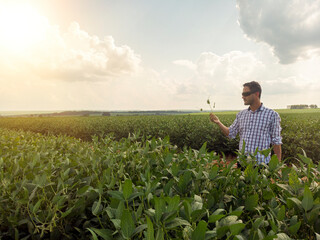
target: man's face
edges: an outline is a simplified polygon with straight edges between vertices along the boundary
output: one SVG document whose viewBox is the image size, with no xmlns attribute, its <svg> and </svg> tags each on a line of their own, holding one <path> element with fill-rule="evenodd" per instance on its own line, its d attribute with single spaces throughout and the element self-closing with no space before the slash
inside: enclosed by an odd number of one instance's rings
<svg viewBox="0 0 320 240">
<path fill-rule="evenodd" d="M 244 105 L 251 105 L 255 100 L 255 94 L 253 93 L 251 93 L 251 91 L 249 87 L 244 87 L 243 90 L 242 95 L 243 93 L 242 97 L 244 101 Z M 247 96 L 245 95 L 250 94 Z"/>
</svg>

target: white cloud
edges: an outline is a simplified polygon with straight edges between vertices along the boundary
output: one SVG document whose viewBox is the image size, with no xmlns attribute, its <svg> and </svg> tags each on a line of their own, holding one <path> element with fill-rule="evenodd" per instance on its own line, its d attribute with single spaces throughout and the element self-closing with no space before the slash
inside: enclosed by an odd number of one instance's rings
<svg viewBox="0 0 320 240">
<path fill-rule="evenodd" d="M 96 36 L 91 36 L 85 31 L 81 29 L 78 23 L 73 22 L 66 33 L 61 33 L 59 27 L 47 25 L 46 34 L 46 38 L 36 46 L 25 51 L 17 55 L 4 50 L 0 56 L 0 65 L 2 69 L 7 69 L 6 77 L 10 76 L 10 74 L 18 76 L 29 74 L 44 79 L 48 79 L 52 78 L 67 81 L 87 81 L 104 80 L 112 78 L 135 73 L 140 68 L 140 58 L 129 46 L 117 46 L 112 36 L 106 36 L 103 40 Z"/>
<path fill-rule="evenodd" d="M 192 70 L 195 70 L 197 66 L 191 61 L 187 60 L 183 60 L 183 59 L 181 60 L 177 60 L 173 61 L 174 64 L 186 67 Z"/>
<path fill-rule="evenodd" d="M 237 0 L 237 4 L 239 9 L 239 22 L 240 26 L 248 37 L 258 42 L 265 42 L 272 48 L 274 53 L 279 59 L 280 63 L 287 64 L 292 63 L 298 60 L 309 58 L 315 55 L 320 55 L 320 0 L 295 0 L 291 1 L 283 0 L 268 0 L 264 1 L 248 0 Z"/>
<path fill-rule="evenodd" d="M 265 66 L 259 61 L 256 58 L 252 53 L 245 53 L 238 51 L 234 51 L 220 56 L 211 52 L 205 52 L 201 54 L 197 61 L 193 63 L 194 67 L 194 74 L 187 79 L 183 79 L 177 87 L 179 93 L 198 92 L 199 94 L 210 95 L 226 91 L 223 89 L 228 89 L 229 94 L 233 94 L 234 92 L 238 92 L 241 87 L 241 83 L 253 80 L 257 80 L 258 74 Z"/>
<path fill-rule="evenodd" d="M 196 68 L 191 76 L 177 80 L 171 82 L 167 80 L 167 85 L 174 90 L 174 94 L 182 101 L 187 102 L 191 105 L 197 103 L 202 108 L 206 109 L 205 101 L 209 96 L 215 102 L 217 109 L 240 109 L 244 108 L 241 96 L 242 86 L 245 82 L 258 81 L 262 87 L 262 101 L 268 106 L 274 108 L 284 108 L 289 104 L 298 104 L 304 102 L 310 104 L 319 104 L 320 99 L 318 95 L 320 84 L 313 75 L 305 75 L 310 69 L 315 70 L 316 65 L 314 61 L 301 62 L 290 65 L 280 65 L 273 62 L 263 63 L 253 53 L 247 52 L 233 51 L 220 56 L 211 52 L 205 52 L 201 54 L 197 61 L 194 62 Z"/>
<path fill-rule="evenodd" d="M 319 90 L 320 92 L 319 74 L 305 75 L 304 73 L 315 71 L 318 65 L 314 65 L 314 61 L 302 62 L 289 65 L 281 65 L 274 63 L 262 63 L 253 53 L 236 51 L 220 55 L 210 52 L 203 52 L 195 62 L 185 60 L 195 67 L 192 71 L 186 64 L 187 71 L 180 71 L 182 67 L 176 67 L 180 75 L 175 75 L 174 70 L 159 72 L 145 68 L 130 77 L 121 78 L 120 81 L 102 81 L 98 82 L 80 81 L 76 82 L 64 81 L 18 80 L 6 81 L 0 77 L 0 82 L 3 86 L 0 90 L 0 109 L 4 110 L 17 109 L 44 110 L 69 109 L 116 110 L 184 109 L 210 109 L 206 102 L 207 98 L 216 103 L 216 110 L 235 109 L 245 109 L 241 98 L 242 84 L 254 80 L 260 82 L 262 86 L 262 100 L 265 105 L 272 108 L 284 108 L 290 104 L 315 104 L 320 105 Z"/>
</svg>

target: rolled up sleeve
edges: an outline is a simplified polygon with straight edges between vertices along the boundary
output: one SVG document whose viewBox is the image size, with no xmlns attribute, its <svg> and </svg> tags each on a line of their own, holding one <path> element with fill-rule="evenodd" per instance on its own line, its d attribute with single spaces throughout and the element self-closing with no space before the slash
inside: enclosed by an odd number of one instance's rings
<svg viewBox="0 0 320 240">
<path fill-rule="evenodd" d="M 239 127 L 238 114 L 237 116 L 233 123 L 229 128 L 229 133 L 228 138 L 233 139 L 236 137 L 239 131 Z"/>
<path fill-rule="evenodd" d="M 280 126 L 281 119 L 278 113 L 276 112 L 275 111 L 274 117 L 271 123 L 270 131 L 271 139 L 271 144 L 274 145 L 280 145 L 282 144 L 281 129 L 281 124 Z"/>
</svg>

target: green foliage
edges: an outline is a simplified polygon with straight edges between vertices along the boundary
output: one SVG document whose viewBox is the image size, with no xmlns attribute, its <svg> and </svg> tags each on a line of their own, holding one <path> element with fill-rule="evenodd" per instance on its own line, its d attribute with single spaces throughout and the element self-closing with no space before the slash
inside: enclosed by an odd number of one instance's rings
<svg viewBox="0 0 320 240">
<path fill-rule="evenodd" d="M 169 135 L 171 144 L 177 145 L 182 150 L 184 146 L 196 149 L 200 149 L 206 141 L 207 149 L 219 153 L 234 154 L 238 147 L 238 139 L 230 140 L 222 134 L 219 128 L 209 121 L 208 113 L 200 115 L 182 115 L 160 116 L 115 116 L 106 118 L 104 117 L 51 117 L 31 118 L 20 117 L 0 118 L 0 127 L 10 128 L 15 130 L 20 129 L 45 134 L 53 134 L 57 135 L 64 134 L 87 141 L 92 141 L 92 136 L 96 135 L 103 138 L 111 133 L 117 141 L 127 137 L 131 134 L 139 132 L 141 136 L 151 136 L 163 138 Z M 282 148 L 284 158 L 293 158 L 304 149 L 307 155 L 316 162 L 320 161 L 320 131 L 316 131 L 320 128 L 320 113 L 318 109 L 310 109 L 306 110 L 285 110 L 280 111 L 283 142 Z M 220 120 L 227 126 L 231 125 L 235 118 L 237 112 L 224 112 L 216 114 Z"/>
<path fill-rule="evenodd" d="M 0 239 L 178 239 L 317 239 L 320 233 L 320 177 L 319 166 L 303 153 L 297 156 L 294 163 L 289 166 L 273 157 L 269 166 L 256 166 L 250 157 L 238 154 L 245 171 L 234 168 L 235 161 L 226 167 L 225 160 L 212 151 L 208 151 L 205 144 L 198 150 L 187 148 L 180 149 L 170 143 L 168 138 L 154 138 L 132 135 L 117 141 L 112 137 L 94 137 L 90 143 L 66 136 L 42 135 L 29 132 L 0 129 Z"/>
</svg>

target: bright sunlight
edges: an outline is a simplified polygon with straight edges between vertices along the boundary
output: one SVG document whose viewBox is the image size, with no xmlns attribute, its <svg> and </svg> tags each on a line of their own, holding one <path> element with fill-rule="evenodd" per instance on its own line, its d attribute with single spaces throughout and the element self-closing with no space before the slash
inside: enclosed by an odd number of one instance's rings
<svg viewBox="0 0 320 240">
<path fill-rule="evenodd" d="M 4 5 L 0 3 L 0 45 L 9 51 L 17 52 L 22 53 L 26 50 L 34 46 L 42 40 L 44 39 L 46 31 L 46 27 L 48 24 L 47 19 L 39 14 L 36 10 L 29 5 L 23 4 L 10 4 Z"/>
</svg>

